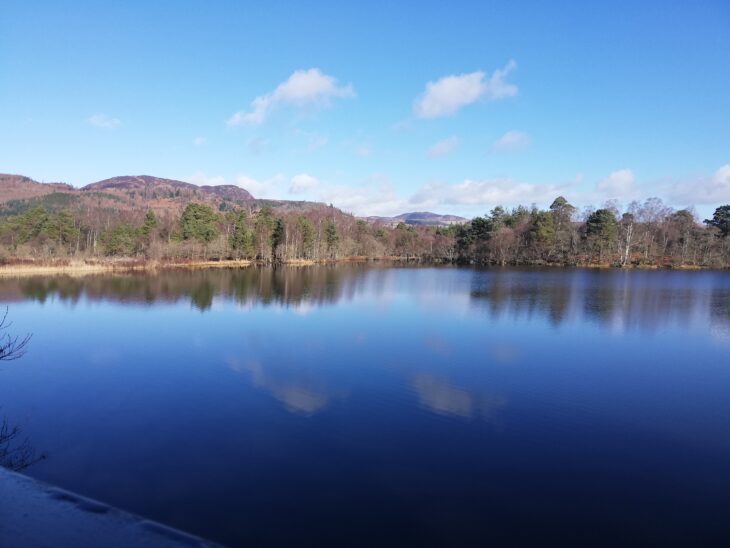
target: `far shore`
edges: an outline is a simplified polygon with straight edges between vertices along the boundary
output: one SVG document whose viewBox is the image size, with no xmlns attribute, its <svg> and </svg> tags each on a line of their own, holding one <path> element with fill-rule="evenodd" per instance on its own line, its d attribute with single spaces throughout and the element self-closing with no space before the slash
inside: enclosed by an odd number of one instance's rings
<svg viewBox="0 0 730 548">
<path fill-rule="evenodd" d="M 244 268 L 252 266 L 263 266 L 272 264 L 261 261 L 240 259 L 206 260 L 170 260 L 124 259 L 90 259 L 88 260 L 19 260 L 9 264 L 0 265 L 0 277 L 17 277 L 41 275 L 62 275 L 79 276 L 102 273 L 149 272 L 172 269 Z M 291 266 L 310 266 L 319 264 L 346 263 L 380 261 L 407 261 L 403 257 L 388 257 L 372 258 L 355 256 L 335 259 L 318 260 L 298 259 L 287 260 L 280 264 Z"/>
<path fill-rule="evenodd" d="M 155 271 L 161 269 L 184 268 L 233 268 L 250 266 L 253 262 L 248 260 L 204 261 L 165 261 L 143 260 L 64 260 L 62 261 L 21 261 L 0 266 L 0 277 L 13 277 L 60 274 L 78 276 L 90 274 L 117 272 Z"/>
<path fill-rule="evenodd" d="M 88 260 L 53 260 L 47 261 L 19 260 L 10 264 L 0 265 L 0 278 L 46 275 L 59 275 L 80 276 L 105 273 L 155 272 L 160 270 L 225 268 L 229 269 L 244 268 L 252 266 L 267 266 L 272 264 L 264 261 L 227 259 L 221 260 L 172 260 L 168 261 L 137 259 L 90 259 Z M 579 268 L 604 269 L 688 270 L 708 270 L 712 268 L 693 265 L 627 265 L 623 267 L 606 263 L 563 265 L 555 264 L 531 265 L 481 265 L 485 266 L 510 266 L 523 267 L 528 266 L 560 268 L 570 267 Z M 416 259 L 408 259 L 403 257 L 389 256 L 372 258 L 360 256 L 321 260 L 295 259 L 277 263 L 289 266 L 309 266 L 325 264 L 380 262 L 423 262 Z"/>
</svg>

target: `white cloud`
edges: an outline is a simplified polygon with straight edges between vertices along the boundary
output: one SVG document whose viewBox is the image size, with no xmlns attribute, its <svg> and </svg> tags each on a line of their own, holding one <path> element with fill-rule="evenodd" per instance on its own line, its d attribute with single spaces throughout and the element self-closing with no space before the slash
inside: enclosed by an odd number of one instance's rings
<svg viewBox="0 0 730 548">
<path fill-rule="evenodd" d="M 407 202 L 398 197 L 388 177 L 382 174 L 374 174 L 355 186 L 336 185 L 324 186 L 319 190 L 318 199 L 325 203 L 331 203 L 344 211 L 362 216 L 375 215 L 391 215 L 404 213 Z"/>
<path fill-rule="evenodd" d="M 436 207 L 440 205 L 479 206 L 483 208 L 493 207 L 497 205 L 512 206 L 521 204 L 528 205 L 534 202 L 540 204 L 551 202 L 557 196 L 563 194 L 570 185 L 566 184 L 560 185 L 541 185 L 519 182 L 506 178 L 504 179 L 478 180 L 467 179 L 460 183 L 455 184 L 433 183 L 425 185 L 409 200 L 410 204 L 422 207 Z"/>
<path fill-rule="evenodd" d="M 256 179 L 244 174 L 229 180 L 222 176 L 209 176 L 199 172 L 185 180 L 200 185 L 236 184 L 249 191 L 255 198 L 284 199 L 287 193 L 333 205 L 347 212 L 362 216 L 375 215 L 390 216 L 410 211 L 425 210 L 462 215 L 467 217 L 484 214 L 496 205 L 508 207 L 536 204 L 544 209 L 558 196 L 563 195 L 577 208 L 603 202 L 617 192 L 622 200 L 642 200 L 652 196 L 663 196 L 671 207 L 684 207 L 690 205 L 707 206 L 697 213 L 702 217 L 711 214 L 711 208 L 730 201 L 730 163 L 717 169 L 713 175 L 680 181 L 646 181 L 639 185 L 630 169 L 617 170 L 591 188 L 587 187 L 581 175 L 556 183 L 530 183 L 507 178 L 479 179 L 466 179 L 458 183 L 434 182 L 424 185 L 409 197 L 398 190 L 386 175 L 378 173 L 353 184 L 332 184 L 306 173 L 300 173 L 290 178 L 278 174 L 266 179 Z"/>
<path fill-rule="evenodd" d="M 286 178 L 281 174 L 277 174 L 272 177 L 264 180 L 259 180 L 246 175 L 240 175 L 235 178 L 234 184 L 247 190 L 256 198 L 282 199 L 283 191 L 283 186 L 286 182 Z"/>
<path fill-rule="evenodd" d="M 297 70 L 284 82 L 280 84 L 274 91 L 257 97 L 253 100 L 249 111 L 240 111 L 233 114 L 226 123 L 230 126 L 235 126 L 244 124 L 255 125 L 263 123 L 271 111 L 279 105 L 288 105 L 299 107 L 308 105 L 327 106 L 332 99 L 354 97 L 355 93 L 351 84 L 339 85 L 334 77 L 324 74 L 317 68 L 305 70 Z"/>
<path fill-rule="evenodd" d="M 296 194 L 304 192 L 312 188 L 318 184 L 317 179 L 305 173 L 301 173 L 292 177 L 290 186 L 289 191 L 290 194 Z"/>
<path fill-rule="evenodd" d="M 479 100 L 496 100 L 515 96 L 519 90 L 516 85 L 505 82 L 505 77 L 516 68 L 516 63 L 511 59 L 504 68 L 495 70 L 488 79 L 483 71 L 479 71 L 458 75 L 445 76 L 436 81 L 427 82 L 425 92 L 414 101 L 413 111 L 417 118 L 436 118 L 455 114 L 460 109 Z"/>
<path fill-rule="evenodd" d="M 201 136 L 197 136 L 193 141 L 193 146 L 199 147 L 203 146 L 206 142 L 206 138 Z"/>
<path fill-rule="evenodd" d="M 512 152 L 522 150 L 528 147 L 531 143 L 531 139 L 529 135 L 523 132 L 514 130 L 510 130 L 503 135 L 492 144 L 491 151 L 497 153 Z"/>
<path fill-rule="evenodd" d="M 597 189 L 608 197 L 617 198 L 626 198 L 632 196 L 634 191 L 635 176 L 630 169 L 623 169 L 613 172 L 605 179 L 604 179 L 597 184 Z"/>
<path fill-rule="evenodd" d="M 202 172 L 196 172 L 191 176 L 183 180 L 187 182 L 201 186 L 206 185 L 215 186 L 224 184 L 228 184 L 224 176 L 209 176 Z"/>
<path fill-rule="evenodd" d="M 101 129 L 105 129 L 109 130 L 114 129 L 121 125 L 121 121 L 117 118 L 111 117 L 101 113 L 93 115 L 86 120 L 89 124 L 93 126 Z"/>
<path fill-rule="evenodd" d="M 225 184 L 234 184 L 249 191 L 256 198 L 280 199 L 284 193 L 283 186 L 287 179 L 282 174 L 278 174 L 268 179 L 259 180 L 244 174 L 236 176 L 233 180 L 229 180 L 225 177 L 220 175 L 216 176 L 209 176 L 203 172 L 197 172 L 184 180 L 193 184 L 200 185 L 209 185 L 213 186 Z"/>
<path fill-rule="evenodd" d="M 444 156 L 450 154 L 458 145 L 460 141 L 456 136 L 452 136 L 448 138 L 443 140 L 436 143 L 428 149 L 427 154 L 427 158 L 436 158 Z"/>
<path fill-rule="evenodd" d="M 716 170 L 712 176 L 704 177 L 689 181 L 684 181 L 668 185 L 666 192 L 670 200 L 678 204 L 688 204 L 717 205 L 730 202 L 730 164 L 725 164 Z"/>
</svg>

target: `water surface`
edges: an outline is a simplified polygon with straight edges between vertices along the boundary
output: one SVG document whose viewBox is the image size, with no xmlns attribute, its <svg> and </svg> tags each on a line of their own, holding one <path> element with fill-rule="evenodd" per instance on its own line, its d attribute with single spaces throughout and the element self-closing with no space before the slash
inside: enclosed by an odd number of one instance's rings
<svg viewBox="0 0 730 548">
<path fill-rule="evenodd" d="M 0 364 L 0 413 L 21 426 L 32 445 L 48 457 L 27 470 L 29 475 L 232 546 L 417 545 L 675 544 L 685 546 L 730 538 L 730 274 L 717 272 L 335 267 L 191 271 L 82 277 L 42 277 L 0 281 L 0 302 L 9 306 L 16 333 L 33 332 L 30 352 L 20 361 Z"/>
</svg>

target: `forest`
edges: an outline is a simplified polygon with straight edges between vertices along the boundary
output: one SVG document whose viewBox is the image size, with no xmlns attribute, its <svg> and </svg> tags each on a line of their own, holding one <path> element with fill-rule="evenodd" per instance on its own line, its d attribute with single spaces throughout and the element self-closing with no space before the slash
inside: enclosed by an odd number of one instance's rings
<svg viewBox="0 0 730 548">
<path fill-rule="evenodd" d="M 202 203 L 188 203 L 181 214 L 158 215 L 152 210 L 120 213 L 35 206 L 0 219 L 0 261 L 6 264 L 26 260 L 126 258 L 163 261 L 248 259 L 267 263 L 388 258 L 419 261 L 509 265 L 571 265 L 701 267 L 724 268 L 730 266 L 730 205 L 718 206 L 711 218 L 701 221 L 691 209 L 670 209 L 658 197 L 632 203 L 622 211 L 611 201 L 601 208 L 579 211 L 561 195 L 547 209 L 519 206 L 514 208 L 494 207 L 489 213 L 462 224 L 439 227 L 402 224 L 396 226 L 367 222 L 330 206 L 306 211 L 277 210 L 271 207 L 232 207 L 221 211 Z"/>
</svg>

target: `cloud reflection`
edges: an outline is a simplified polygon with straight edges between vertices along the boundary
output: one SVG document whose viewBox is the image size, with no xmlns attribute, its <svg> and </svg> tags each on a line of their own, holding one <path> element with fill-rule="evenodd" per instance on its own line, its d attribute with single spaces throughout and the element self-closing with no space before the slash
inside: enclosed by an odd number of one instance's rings
<svg viewBox="0 0 730 548">
<path fill-rule="evenodd" d="M 314 386 L 310 384 L 287 380 L 278 379 L 266 374 L 264 368 L 258 360 L 247 360 L 243 362 L 234 357 L 230 357 L 226 359 L 227 365 L 234 371 L 249 374 L 254 386 L 268 392 L 278 401 L 282 403 L 286 410 L 292 413 L 309 417 L 326 409 L 335 397 L 326 391 L 320 386 Z"/>
<path fill-rule="evenodd" d="M 454 385 L 447 380 L 427 373 L 417 373 L 412 380 L 412 387 L 418 396 L 420 406 L 439 415 L 460 417 L 469 419 L 480 416 L 486 420 L 492 420 L 502 408 L 506 405 L 507 401 L 504 397 L 486 393 L 475 393 Z"/>
</svg>

